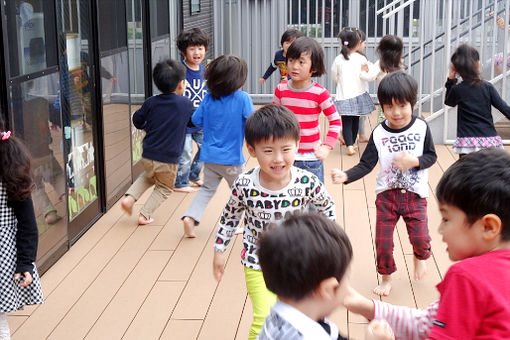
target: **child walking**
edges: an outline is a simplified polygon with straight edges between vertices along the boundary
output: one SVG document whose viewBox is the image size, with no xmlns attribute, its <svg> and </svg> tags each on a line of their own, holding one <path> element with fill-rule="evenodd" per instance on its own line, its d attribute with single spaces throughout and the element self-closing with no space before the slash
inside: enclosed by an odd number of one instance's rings
<svg viewBox="0 0 510 340">
<path fill-rule="evenodd" d="M 6 317 L 6 313 L 12 312 L 21 309 L 26 305 L 39 304 L 43 303 L 43 298 L 40 281 L 35 263 L 38 243 L 38 232 L 31 194 L 34 186 L 30 173 L 30 159 L 27 151 L 21 142 L 7 130 L 0 118 L 0 173 L 0 339 L 10 339 L 10 332 Z"/>
<path fill-rule="evenodd" d="M 287 66 L 291 79 L 287 82 L 283 82 L 277 85 L 273 99 L 273 104 L 283 105 L 291 110 L 296 116 L 299 122 L 301 130 L 301 137 L 294 165 L 314 173 L 320 180 L 324 182 L 324 167 L 323 162 L 334 147 L 341 130 L 341 123 L 340 118 L 329 93 L 326 89 L 310 78 L 319 77 L 326 73 L 324 65 L 324 53 L 322 48 L 313 38 L 302 37 L 293 42 L 287 52 Z M 319 116 L 321 112 L 325 115 L 329 123 L 329 128 L 325 139 L 321 143 Z"/>
<path fill-rule="evenodd" d="M 205 57 L 209 42 L 209 38 L 205 32 L 199 28 L 195 28 L 181 32 L 177 38 L 177 46 L 181 54 L 184 58 L 182 62 L 186 68 L 186 87 L 183 95 L 192 101 L 194 109 L 198 108 L 207 91 L 204 78 L 204 68 L 201 64 Z M 200 178 L 200 173 L 204 164 L 200 160 L 200 151 L 203 139 L 203 133 L 201 128 L 195 127 L 187 127 L 184 148 L 179 163 L 175 184 L 174 191 L 185 192 L 194 192 L 197 190 L 189 186 L 190 182 L 200 187 L 203 183 Z M 198 150 L 193 158 L 193 140 Z"/>
<path fill-rule="evenodd" d="M 154 185 L 154 189 L 141 210 L 138 221 L 138 225 L 145 225 L 153 222 L 152 214 L 173 191 L 179 160 L 183 149 L 187 124 L 193 111 L 192 102 L 187 98 L 182 96 L 185 89 L 185 68 L 182 63 L 168 59 L 157 64 L 153 71 L 153 78 L 157 88 L 163 93 L 148 98 L 133 116 L 133 123 L 136 128 L 145 130 L 146 134 L 143 141 L 142 161 L 144 166 L 144 171 L 127 191 L 121 203 L 122 208 L 131 215 L 134 204 L 149 187 Z"/>
<path fill-rule="evenodd" d="M 271 310 L 270 315 L 266 318 L 258 340 L 291 339 L 295 340 L 314 339 L 319 340 L 346 339 L 338 333 L 338 327 L 326 318 L 341 305 L 348 292 L 348 272 L 352 257 L 352 246 L 346 234 L 339 225 L 323 216 L 314 214 L 295 214 L 290 216 L 279 226 L 272 224 L 260 239 L 258 254 L 264 280 L 269 290 L 278 295 L 278 300 Z M 367 328 L 365 339 L 394 339 L 392 331 L 386 322 L 376 321 Z"/>
<path fill-rule="evenodd" d="M 363 34 L 358 28 L 347 27 L 342 29 L 338 36 L 341 43 L 341 52 L 335 59 L 331 68 L 333 81 L 337 82 L 335 106 L 342 118 L 343 136 L 347 149 L 347 155 L 354 155 L 354 145 L 358 132 L 360 116 L 364 116 L 368 115 L 375 110 L 375 106 L 367 90 L 367 81 L 363 78 L 362 65 L 367 64 L 367 59 L 361 52 L 364 48 L 365 43 L 362 39 Z"/>
<path fill-rule="evenodd" d="M 289 78 L 286 61 L 286 54 L 289 47 L 296 39 L 303 36 L 302 31 L 295 29 L 287 29 L 283 34 L 281 38 L 281 43 L 282 49 L 277 51 L 274 56 L 274 60 L 272 64 L 268 67 L 262 78 L 258 80 L 263 85 L 276 69 L 279 69 L 280 75 L 280 81 L 287 81 Z"/>
<path fill-rule="evenodd" d="M 425 121 L 412 115 L 417 96 L 417 82 L 403 71 L 388 74 L 381 82 L 378 89 L 378 98 L 383 108 L 386 120 L 374 129 L 358 165 L 344 172 L 338 169 L 332 169 L 333 183 L 351 183 L 369 174 L 379 161 L 381 169 L 377 175 L 376 191 L 377 197 L 375 204 L 377 209 L 376 232 L 377 272 L 382 275 L 382 282 L 374 289 L 374 293 L 380 295 L 389 295 L 391 288 L 391 275 L 396 269 L 393 253 L 393 232 L 398 219 L 402 216 L 405 222 L 414 253 L 414 279 L 420 280 L 426 272 L 426 259 L 430 257 L 430 238 L 427 224 L 428 168 L 434 164 L 437 158 L 430 130 Z"/>
<path fill-rule="evenodd" d="M 446 244 L 449 257 L 452 261 L 459 261 L 450 267 L 443 280 L 437 286 L 441 298 L 431 304 L 425 311 L 402 306 L 396 306 L 376 300 L 366 299 L 352 290 L 347 294 L 345 305 L 350 311 L 361 314 L 369 319 L 386 319 L 393 328 L 397 339 L 490 339 L 499 340 L 508 339 L 510 332 L 510 211 L 507 206 L 510 199 L 510 155 L 503 150 L 491 149 L 467 155 L 452 165 L 443 175 L 436 189 L 436 194 L 442 219 L 438 230 Z"/>
<path fill-rule="evenodd" d="M 227 56 L 223 55 L 212 61 L 206 68 L 205 75 L 209 92 L 193 115 L 192 120 L 193 124 L 203 128 L 204 136 L 200 158 L 204 163 L 204 183 L 193 200 L 191 205 L 182 217 L 185 237 L 196 238 L 194 227 L 200 223 L 203 212 L 217 189 L 220 182 L 224 178 L 230 187 L 239 174 L 243 172 L 245 159 L 242 150 L 244 138 L 244 126 L 247 118 L 254 110 L 253 102 L 246 92 L 240 90 L 247 78 L 247 63 L 241 58 L 233 55 Z"/>
<path fill-rule="evenodd" d="M 279 222 L 295 212 L 302 212 L 309 209 L 310 204 L 314 204 L 318 212 L 333 220 L 335 219 L 335 205 L 325 188 L 324 184 L 312 173 L 293 166 L 300 135 L 300 126 L 293 113 L 282 106 L 268 105 L 261 108 L 248 118 L 245 129 L 247 147 L 251 156 L 257 158 L 259 166 L 240 175 L 232 186 L 232 192 L 219 223 L 214 248 L 213 273 L 216 280 L 221 281 L 226 259 L 224 253 L 239 224 L 244 211 L 245 215 L 244 221 L 243 248 L 241 255 L 241 262 L 244 266 L 246 285 L 253 307 L 253 319 L 248 339 L 255 339 L 261 328 L 265 318 L 269 313 L 271 307 L 276 301 L 276 296 L 267 290 L 260 268 L 257 252 L 259 239 L 270 222 Z"/>
<path fill-rule="evenodd" d="M 478 51 L 469 45 L 463 44 L 458 47 L 451 58 L 452 65 L 445 85 L 446 89 L 445 104 L 451 106 L 458 106 L 457 119 L 457 137 L 453 145 L 453 151 L 461 157 L 466 154 L 489 148 L 503 148 L 503 143 L 494 126 L 491 108 L 493 106 L 510 119 L 510 107 L 502 100 L 494 86 L 490 83 L 483 80 L 479 72 L 480 63 Z M 457 74 L 461 76 L 463 81 L 457 85 Z"/>
</svg>

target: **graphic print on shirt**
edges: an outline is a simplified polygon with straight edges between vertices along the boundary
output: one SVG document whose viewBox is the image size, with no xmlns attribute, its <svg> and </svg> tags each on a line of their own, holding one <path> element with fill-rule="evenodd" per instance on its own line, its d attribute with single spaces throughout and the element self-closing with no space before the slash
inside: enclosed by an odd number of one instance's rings
<svg viewBox="0 0 510 340">
<path fill-rule="evenodd" d="M 283 77 L 288 77 L 288 73 L 286 61 L 284 60 L 282 61 L 276 61 L 275 63 L 279 70 L 281 75 L 281 80 L 288 80 Z"/>
<path fill-rule="evenodd" d="M 388 137 L 383 137 L 381 140 L 382 147 L 387 149 L 387 152 L 394 157 L 398 155 L 402 152 L 405 152 L 412 155 L 417 146 L 421 142 L 422 136 L 418 133 L 410 132 L 406 132 L 401 134 L 395 135 Z M 403 189 L 410 190 L 418 182 L 419 178 L 418 171 L 414 168 L 406 170 L 400 170 L 391 163 L 391 166 L 385 170 L 386 178 L 387 180 L 385 184 L 389 189 Z"/>
<path fill-rule="evenodd" d="M 186 85 L 184 93 L 184 96 L 188 98 L 192 101 L 194 108 L 197 108 L 207 93 L 207 90 L 205 86 L 205 82 L 201 79 L 197 78 L 193 78 L 191 83 L 186 79 Z"/>
</svg>

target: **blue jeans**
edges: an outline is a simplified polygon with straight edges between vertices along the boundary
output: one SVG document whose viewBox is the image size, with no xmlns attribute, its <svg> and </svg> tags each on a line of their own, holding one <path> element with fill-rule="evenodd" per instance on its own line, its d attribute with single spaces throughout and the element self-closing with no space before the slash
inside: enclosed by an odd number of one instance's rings
<svg viewBox="0 0 510 340">
<path fill-rule="evenodd" d="M 306 161 L 297 160 L 294 162 L 294 166 L 310 172 L 317 176 L 324 184 L 324 167 L 323 162 L 318 160 L 314 160 Z"/>
<path fill-rule="evenodd" d="M 175 187 L 178 188 L 185 187 L 189 186 L 189 181 L 197 181 L 200 179 L 199 175 L 203 167 L 203 162 L 199 160 L 200 158 L 200 150 L 202 145 L 203 137 L 203 131 L 199 131 L 191 134 L 186 134 L 183 152 L 179 161 L 179 165 L 177 175 L 175 182 Z M 192 160 L 193 153 L 193 149 L 192 140 L 197 144 L 198 150 Z"/>
</svg>

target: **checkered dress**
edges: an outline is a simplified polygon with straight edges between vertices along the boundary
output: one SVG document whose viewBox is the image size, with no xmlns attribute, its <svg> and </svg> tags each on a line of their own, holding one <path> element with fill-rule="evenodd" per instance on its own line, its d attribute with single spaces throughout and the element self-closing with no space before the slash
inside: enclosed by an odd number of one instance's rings
<svg viewBox="0 0 510 340">
<path fill-rule="evenodd" d="M 14 279 L 17 258 L 16 255 L 16 244 L 17 222 L 13 209 L 7 206 L 7 192 L 0 181 L 0 313 L 6 313 L 22 309 L 24 305 L 39 304 L 43 302 L 40 280 L 34 263 L 33 282 L 27 287 L 21 287 Z"/>
<path fill-rule="evenodd" d="M 367 115 L 375 110 L 375 106 L 368 92 L 362 94 L 353 98 L 342 100 L 335 101 L 334 103 L 337 110 L 340 115 L 359 116 Z"/>
</svg>

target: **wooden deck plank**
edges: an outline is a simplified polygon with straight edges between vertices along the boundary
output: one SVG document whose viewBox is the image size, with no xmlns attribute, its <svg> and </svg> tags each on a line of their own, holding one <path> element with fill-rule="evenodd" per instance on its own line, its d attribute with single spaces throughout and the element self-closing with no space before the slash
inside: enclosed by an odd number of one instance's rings
<svg viewBox="0 0 510 340">
<path fill-rule="evenodd" d="M 163 333 L 159 339 L 161 340 L 190 339 L 197 339 L 203 320 L 173 320 L 172 318 L 169 322 Z M 218 340 L 221 337 L 217 337 Z"/>
</svg>

